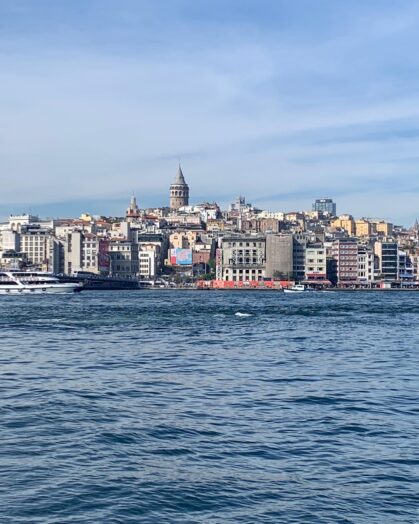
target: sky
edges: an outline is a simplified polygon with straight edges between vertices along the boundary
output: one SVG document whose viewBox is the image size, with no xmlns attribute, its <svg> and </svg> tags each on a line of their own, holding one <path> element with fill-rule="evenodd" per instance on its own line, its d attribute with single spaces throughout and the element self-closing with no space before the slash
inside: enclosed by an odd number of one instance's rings
<svg viewBox="0 0 419 524">
<path fill-rule="evenodd" d="M 74 216 L 84 212 L 122 216 L 134 191 L 141 207 L 168 205 L 168 188 L 175 175 L 179 158 L 191 192 L 191 202 L 216 201 L 224 207 L 240 193 L 260 208 L 281 211 L 309 210 L 315 198 L 330 197 L 337 201 L 338 212 L 393 221 L 398 224 L 411 225 L 419 213 L 419 2 L 400 0 L 292 0 L 0 0 L 0 218 L 12 213 L 31 212 L 46 216 Z"/>
</svg>

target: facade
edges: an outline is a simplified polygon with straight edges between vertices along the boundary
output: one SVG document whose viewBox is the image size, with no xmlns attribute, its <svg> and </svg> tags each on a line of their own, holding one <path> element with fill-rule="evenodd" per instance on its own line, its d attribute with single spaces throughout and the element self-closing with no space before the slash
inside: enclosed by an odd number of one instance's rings
<svg viewBox="0 0 419 524">
<path fill-rule="evenodd" d="M 326 280 L 326 251 L 323 244 L 307 244 L 305 252 L 305 279 L 311 281 L 322 281 Z"/>
<path fill-rule="evenodd" d="M 308 241 L 308 236 L 304 233 L 297 233 L 293 235 L 293 278 L 297 281 L 301 281 L 305 279 L 306 273 L 306 248 Z"/>
<path fill-rule="evenodd" d="M 266 238 L 266 278 L 280 278 L 286 280 L 293 279 L 293 238 L 291 234 L 281 235 L 268 234 Z"/>
<path fill-rule="evenodd" d="M 53 265 L 54 249 L 54 241 L 55 239 L 51 231 L 34 226 L 22 226 L 20 236 L 20 251 L 26 254 L 27 261 L 31 264 L 41 267 L 42 266 L 47 267 Z"/>
<path fill-rule="evenodd" d="M 187 231 L 183 232 L 177 232 L 170 235 L 169 240 L 171 248 L 188 249 L 193 249 L 197 241 L 199 234 L 197 231 Z"/>
<path fill-rule="evenodd" d="M 11 230 L 4 230 L 0 232 L 1 243 L 0 241 L 0 251 L 19 251 L 20 247 L 20 235 L 17 231 Z"/>
<path fill-rule="evenodd" d="M 358 237 L 369 237 L 372 235 L 373 231 L 373 224 L 367 220 L 363 219 L 360 219 L 355 221 L 355 235 Z"/>
<path fill-rule="evenodd" d="M 333 242 L 332 247 L 332 256 L 335 262 L 336 274 L 336 280 L 338 285 L 343 285 L 356 284 L 358 277 L 358 247 L 357 240 L 348 238 L 349 239 L 340 239 Z"/>
<path fill-rule="evenodd" d="M 377 265 L 378 275 L 381 280 L 388 281 L 396 281 L 399 277 L 399 267 L 398 244 L 395 242 L 375 242 L 374 247 L 374 252 L 377 257 Z"/>
<path fill-rule="evenodd" d="M 393 233 L 393 224 L 383 221 L 376 221 L 374 222 L 375 228 L 377 233 L 383 235 L 381 236 L 387 237 L 391 236 Z"/>
<path fill-rule="evenodd" d="M 357 278 L 360 283 L 370 283 L 374 281 L 375 272 L 374 271 L 375 267 L 374 258 L 374 253 L 369 249 L 365 247 L 358 247 L 358 273 Z"/>
<path fill-rule="evenodd" d="M 189 187 L 186 182 L 180 165 L 179 165 L 177 174 L 174 181 L 170 187 L 170 208 L 173 210 L 177 210 L 182 207 L 189 205 Z"/>
<path fill-rule="evenodd" d="M 164 261 L 166 258 L 169 247 L 168 241 L 168 237 L 160 233 L 143 233 L 138 235 L 137 240 L 139 252 L 144 251 L 152 251 L 155 253 L 156 269 L 157 273 L 160 273 L 162 268 L 164 265 Z"/>
<path fill-rule="evenodd" d="M 230 281 L 257 281 L 261 280 L 265 277 L 266 263 L 265 251 L 266 245 L 265 237 L 256 237 L 244 236 L 242 237 L 230 237 L 222 239 L 221 254 L 216 259 L 218 267 L 217 272 L 221 280 Z"/>
<path fill-rule="evenodd" d="M 242 219 L 240 225 L 241 225 L 240 229 L 244 232 L 266 233 L 270 232 L 274 233 L 278 233 L 280 230 L 280 223 L 278 219 L 272 218 L 253 218 L 249 219 Z"/>
<path fill-rule="evenodd" d="M 99 255 L 103 250 L 101 247 L 102 240 L 93 234 L 81 231 L 72 231 L 67 233 L 64 242 L 64 273 L 71 274 L 78 272 L 89 272 L 97 274 L 101 272 Z"/>
<path fill-rule="evenodd" d="M 27 226 L 34 223 L 39 221 L 39 217 L 33 215 L 25 214 L 20 215 L 10 215 L 8 221 L 10 230 L 20 232 L 23 226 Z"/>
<path fill-rule="evenodd" d="M 355 226 L 355 222 L 352 216 L 350 215 L 341 215 L 331 223 L 332 227 L 337 228 L 344 229 L 349 236 L 354 236 L 356 232 Z"/>
<path fill-rule="evenodd" d="M 398 277 L 401 282 L 409 283 L 413 282 L 415 277 L 414 272 L 414 267 L 413 262 L 411 258 L 407 252 L 399 250 L 398 253 Z"/>
<path fill-rule="evenodd" d="M 252 209 L 252 205 L 250 203 L 246 203 L 246 201 L 245 197 L 240 195 L 236 198 L 235 202 L 231 203 L 229 207 L 229 212 L 236 215 L 239 215 L 248 213 Z"/>
<path fill-rule="evenodd" d="M 149 279 L 153 279 L 157 276 L 157 271 L 156 254 L 154 250 L 142 250 L 138 252 L 139 276 L 140 278 Z"/>
<path fill-rule="evenodd" d="M 111 271 L 112 276 L 124 277 L 129 278 L 137 275 L 139 271 L 139 257 L 138 244 L 125 238 L 115 238 L 110 240 L 109 245 L 109 252 Z"/>
<path fill-rule="evenodd" d="M 328 215 L 332 216 L 336 216 L 336 205 L 331 198 L 322 198 L 320 199 L 316 199 L 312 207 L 312 210 L 317 212 L 330 214 Z"/>
</svg>

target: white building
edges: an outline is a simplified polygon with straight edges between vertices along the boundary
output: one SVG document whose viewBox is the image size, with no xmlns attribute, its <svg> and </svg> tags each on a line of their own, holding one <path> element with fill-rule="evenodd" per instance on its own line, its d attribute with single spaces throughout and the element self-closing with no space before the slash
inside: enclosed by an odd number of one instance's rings
<svg viewBox="0 0 419 524">
<path fill-rule="evenodd" d="M 156 276 L 157 269 L 156 252 L 153 250 L 140 250 L 138 253 L 139 275 L 140 278 L 149 279 L 154 279 Z"/>
<path fill-rule="evenodd" d="M 357 281 L 364 282 L 368 283 L 374 281 L 374 253 L 370 250 L 359 248 L 358 255 L 358 272 Z"/>
<path fill-rule="evenodd" d="M 35 265 L 39 265 L 46 264 L 50 258 L 52 246 L 52 242 L 54 238 L 51 232 L 45 229 L 33 228 L 27 227 L 29 228 L 22 228 L 22 231 L 20 235 L 20 251 L 26 254 L 28 262 L 29 262 Z"/>
<path fill-rule="evenodd" d="M 22 226 L 33 224 L 39 221 L 39 217 L 33 215 L 25 214 L 20 215 L 10 215 L 8 220 L 9 224 L 9 230 L 20 232 Z"/>
<path fill-rule="evenodd" d="M 305 251 L 305 280 L 326 280 L 326 250 L 322 244 L 315 244 L 313 245 L 307 244 Z"/>
<path fill-rule="evenodd" d="M 16 251 L 16 252 L 20 250 L 20 234 L 16 231 L 8 229 L 0 231 L 0 251 Z"/>
</svg>

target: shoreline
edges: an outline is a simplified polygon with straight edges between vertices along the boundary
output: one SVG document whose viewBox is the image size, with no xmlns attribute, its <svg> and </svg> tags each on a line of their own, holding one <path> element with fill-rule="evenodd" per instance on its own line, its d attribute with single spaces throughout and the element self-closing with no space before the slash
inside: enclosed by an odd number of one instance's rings
<svg viewBox="0 0 419 524">
<path fill-rule="evenodd" d="M 231 291 L 236 292 L 268 292 L 283 293 L 284 289 L 254 288 L 205 288 L 181 287 L 169 287 L 165 288 L 155 287 L 150 287 L 146 288 L 138 288 L 142 291 L 191 291 L 214 292 L 220 291 L 221 292 Z M 399 288 L 358 288 L 354 289 L 336 288 L 328 288 L 330 289 L 310 290 L 309 293 L 324 293 L 343 292 L 347 293 L 362 292 L 419 292 L 419 289 Z"/>
</svg>

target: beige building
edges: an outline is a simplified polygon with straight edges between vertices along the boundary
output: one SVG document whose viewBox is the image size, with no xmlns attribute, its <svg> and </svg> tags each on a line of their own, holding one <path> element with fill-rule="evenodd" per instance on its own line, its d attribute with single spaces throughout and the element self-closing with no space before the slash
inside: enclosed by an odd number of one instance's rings
<svg viewBox="0 0 419 524">
<path fill-rule="evenodd" d="M 368 220 L 364 219 L 360 219 L 355 221 L 355 236 L 360 237 L 368 237 L 372 235 L 373 231 L 373 225 Z"/>
<path fill-rule="evenodd" d="M 185 232 L 177 232 L 170 235 L 169 239 L 170 247 L 176 249 L 176 248 L 185 249 L 194 249 L 196 243 L 199 236 L 199 233 L 195 231 L 187 231 Z"/>
<path fill-rule="evenodd" d="M 355 236 L 356 233 L 355 222 L 352 216 L 350 215 L 340 215 L 338 218 L 331 222 L 331 226 L 335 228 L 338 228 L 343 229 L 347 232 L 349 236 Z"/>
<path fill-rule="evenodd" d="M 391 236 L 393 233 L 393 224 L 383 221 L 376 221 L 374 222 L 377 233 L 381 234 L 384 236 Z"/>
</svg>

